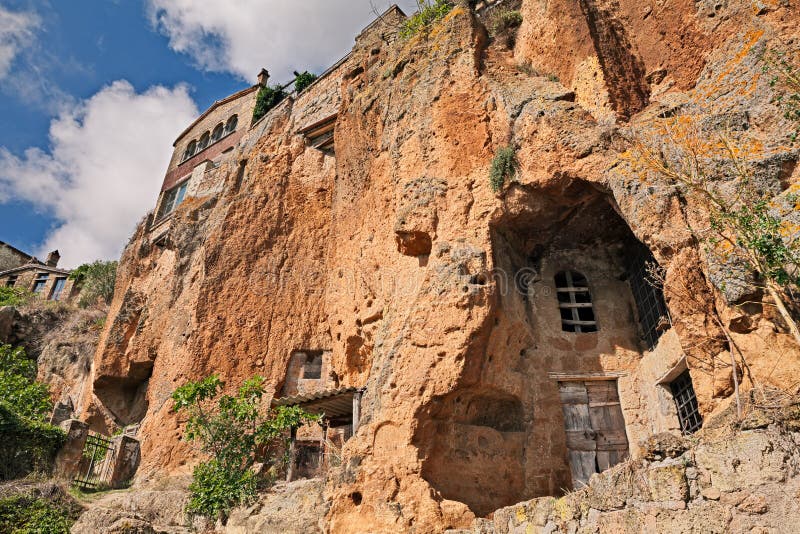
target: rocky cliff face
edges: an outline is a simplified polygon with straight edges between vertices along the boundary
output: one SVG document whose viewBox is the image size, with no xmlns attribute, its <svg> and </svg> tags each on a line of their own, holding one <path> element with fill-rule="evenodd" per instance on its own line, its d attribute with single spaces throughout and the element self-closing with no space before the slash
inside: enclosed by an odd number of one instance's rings
<svg viewBox="0 0 800 534">
<path fill-rule="evenodd" d="M 327 474 L 327 528 L 332 532 L 433 532 L 470 525 L 474 518 L 525 499 L 556 494 L 572 486 L 559 390 L 561 384 L 599 378 L 616 380 L 631 455 L 641 457 L 638 443 L 651 433 L 678 429 L 673 402 L 660 381 L 686 359 L 704 415 L 728 404 L 732 390 L 729 345 L 715 321 L 714 309 L 729 328 L 755 382 L 789 388 L 800 369 L 800 354 L 767 303 L 737 312 L 716 289 L 689 225 L 702 220 L 671 186 L 643 182 L 626 170 L 624 134 L 680 112 L 697 117 L 710 129 L 735 117 L 747 131 L 770 146 L 784 146 L 788 131 L 758 57 L 765 47 L 793 42 L 799 16 L 789 4 L 751 2 L 655 4 L 590 0 L 522 1 L 523 24 L 510 50 L 467 5 L 459 5 L 427 34 L 401 41 L 385 31 L 361 40 L 338 75 L 335 156 L 309 147 L 298 132 L 323 103 L 313 94 L 279 106 L 248 132 L 231 157 L 216 170 L 225 181 L 221 194 L 187 199 L 176 212 L 167 241 L 153 243 L 146 223 L 138 229 L 121 259 L 116 296 L 95 359 L 92 394 L 85 397 L 87 419 L 98 429 L 141 422 L 142 458 L 139 482 L 186 470 L 197 456 L 181 438 L 182 423 L 171 410 L 170 394 L 180 383 L 216 372 L 231 386 L 258 372 L 279 392 L 294 351 L 331 351 L 331 383 L 366 388 L 359 431 L 344 447 L 342 466 Z M 631 251 L 642 242 L 666 270 L 665 294 L 672 321 L 654 348 L 639 340 L 640 315 L 628 281 Z M 596 333 L 566 333 L 561 326 L 553 278 L 566 268 L 589 276 L 598 328 Z M 770 188 L 777 193 L 797 183 L 796 150 L 766 152 L 761 163 Z M 516 181 L 497 195 L 487 179 L 494 154 L 507 144 L 516 147 L 519 169 Z M 701 305 L 679 297 L 689 292 Z"/>
</svg>

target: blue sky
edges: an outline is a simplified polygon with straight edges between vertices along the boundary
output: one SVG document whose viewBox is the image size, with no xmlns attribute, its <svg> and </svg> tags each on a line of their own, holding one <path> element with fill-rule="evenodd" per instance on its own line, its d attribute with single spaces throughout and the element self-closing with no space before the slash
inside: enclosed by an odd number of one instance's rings
<svg viewBox="0 0 800 534">
<path fill-rule="evenodd" d="M 214 101 L 253 83 L 260 67 L 267 67 L 278 82 L 288 80 L 293 69 L 320 72 L 348 51 L 357 32 L 374 17 L 368 0 L 45 0 L 0 0 L 0 239 L 39 256 L 57 247 L 67 267 L 98 258 L 116 258 L 136 225 L 155 202 L 175 137 L 198 114 Z M 404 1 L 400 5 L 409 13 L 414 1 Z M 390 2 L 373 2 L 378 9 L 385 9 Z"/>
</svg>

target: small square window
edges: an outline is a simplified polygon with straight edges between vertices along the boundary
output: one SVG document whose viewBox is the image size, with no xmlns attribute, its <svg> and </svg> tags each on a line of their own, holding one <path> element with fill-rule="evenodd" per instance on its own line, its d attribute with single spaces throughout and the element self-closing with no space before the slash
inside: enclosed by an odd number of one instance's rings
<svg viewBox="0 0 800 534">
<path fill-rule="evenodd" d="M 8 287 L 14 287 L 19 276 L 15 275 L 10 275 L 6 281 L 5 286 Z"/>
<path fill-rule="evenodd" d="M 322 352 L 312 352 L 306 354 L 306 360 L 303 367 L 303 379 L 320 379 L 322 370 Z"/>
</svg>

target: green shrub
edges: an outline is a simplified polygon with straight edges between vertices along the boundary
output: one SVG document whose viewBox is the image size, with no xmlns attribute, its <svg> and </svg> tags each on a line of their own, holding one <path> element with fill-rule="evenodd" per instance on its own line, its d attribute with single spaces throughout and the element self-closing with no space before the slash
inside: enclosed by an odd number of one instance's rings
<svg viewBox="0 0 800 534">
<path fill-rule="evenodd" d="M 47 471 L 55 454 L 64 443 L 65 435 L 62 430 L 45 422 L 52 409 L 52 404 L 47 385 L 36 382 L 37 367 L 35 361 L 28 358 L 22 348 L 14 348 L 9 345 L 0 345 L 0 479 L 6 480 L 23 476 L 33 471 Z"/>
<path fill-rule="evenodd" d="M 315 74 L 305 71 L 303 73 L 299 73 L 296 71 L 294 72 L 295 78 L 295 89 L 298 94 L 300 93 L 313 83 L 317 78 Z"/>
<path fill-rule="evenodd" d="M 97 303 L 99 299 L 107 304 L 111 303 L 114 293 L 118 263 L 115 261 L 102 261 L 98 260 L 91 263 L 81 265 L 70 273 L 70 277 L 77 284 L 81 284 L 81 296 L 79 300 L 78 305 L 84 308 Z"/>
<path fill-rule="evenodd" d="M 4 402 L 0 400 L 0 480 L 9 480 L 22 477 L 32 472 L 47 472 L 51 467 L 55 455 L 66 440 L 66 434 L 59 428 L 43 422 L 29 419 L 22 417 L 14 411 Z"/>
<path fill-rule="evenodd" d="M 80 506 L 61 489 L 56 486 L 56 490 L 47 488 L 47 498 L 33 492 L 26 494 L 17 494 L 0 499 L 0 532 L 4 534 L 67 534 L 79 515 L 81 510 Z"/>
<path fill-rule="evenodd" d="M 261 87 L 258 93 L 253 113 L 253 122 L 255 123 L 265 115 L 269 111 L 279 104 L 287 95 L 283 88 L 279 85 L 275 85 L 273 86 Z"/>
<path fill-rule="evenodd" d="M 191 497 L 187 506 L 187 512 L 191 515 L 201 515 L 215 518 L 226 517 L 233 506 L 249 504 L 256 495 L 258 484 L 257 478 L 254 472 L 250 470 L 232 469 L 226 467 L 216 460 L 200 463 L 194 470 L 192 482 L 189 487 Z"/>
<path fill-rule="evenodd" d="M 498 27 L 497 30 L 512 29 L 517 28 L 523 23 L 523 18 L 520 11 L 514 10 L 507 10 L 500 13 L 497 20 Z"/>
<path fill-rule="evenodd" d="M 288 459 L 285 453 L 289 429 L 320 419 L 296 407 L 279 407 L 262 415 L 259 409 L 264 393 L 264 379 L 256 376 L 244 382 L 233 396 L 225 395 L 218 398 L 215 410 L 208 410 L 208 402 L 217 398 L 224 385 L 217 376 L 213 375 L 202 380 L 185 384 L 176 390 L 172 396 L 175 411 L 187 411 L 189 416 L 186 427 L 186 438 L 200 442 L 202 451 L 210 456 L 210 460 L 199 464 L 194 471 L 190 488 L 191 496 L 187 513 L 225 519 L 233 506 L 248 503 L 254 498 L 259 485 L 271 483 L 279 471 L 285 466 Z M 257 474 L 250 469 L 258 461 L 264 463 L 266 474 Z"/>
<path fill-rule="evenodd" d="M 409 38 L 423 31 L 427 31 L 432 24 L 442 19 L 446 14 L 450 12 L 453 6 L 449 0 L 417 0 L 418 11 L 413 15 L 405 20 L 398 34 L 404 38 Z"/>
<path fill-rule="evenodd" d="M 20 416 L 31 420 L 42 421 L 48 416 L 52 409 L 52 403 L 47 385 L 36 382 L 37 366 L 35 361 L 27 357 L 23 348 L 14 348 L 9 345 L 0 345 L 0 401 Z"/>
<path fill-rule="evenodd" d="M 23 289 L 19 288 L 0 286 L 0 306 L 21 306 L 26 304 L 29 302 L 33 295 L 32 293 Z"/>
<path fill-rule="evenodd" d="M 498 192 L 502 190 L 506 182 L 509 182 L 515 179 L 518 168 L 518 162 L 516 156 L 516 152 L 513 146 L 509 145 L 500 149 L 493 159 L 490 171 L 490 184 L 494 192 Z"/>
</svg>

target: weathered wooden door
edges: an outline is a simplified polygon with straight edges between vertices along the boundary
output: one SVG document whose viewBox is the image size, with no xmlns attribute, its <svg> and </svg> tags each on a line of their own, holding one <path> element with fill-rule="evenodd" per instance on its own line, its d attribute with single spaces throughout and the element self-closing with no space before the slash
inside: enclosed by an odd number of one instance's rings
<svg viewBox="0 0 800 534">
<path fill-rule="evenodd" d="M 600 472 L 625 460 L 628 455 L 628 443 L 625 430 L 625 425 L 618 394 L 616 380 L 581 381 L 559 382 L 560 394 L 564 416 L 568 457 L 572 473 L 573 485 L 575 489 L 587 484 L 592 474 Z"/>
</svg>

